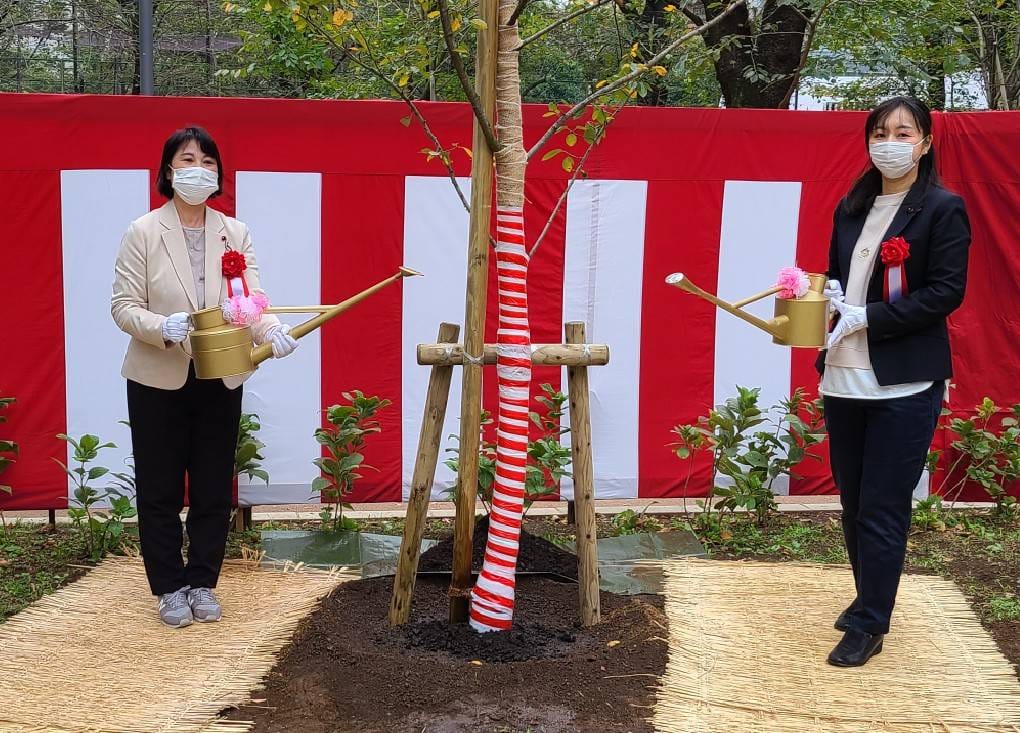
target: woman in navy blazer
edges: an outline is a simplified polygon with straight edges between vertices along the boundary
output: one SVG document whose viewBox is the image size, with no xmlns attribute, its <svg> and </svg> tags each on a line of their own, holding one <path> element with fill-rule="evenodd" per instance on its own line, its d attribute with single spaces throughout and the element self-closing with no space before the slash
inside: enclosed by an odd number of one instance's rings
<svg viewBox="0 0 1020 733">
<path fill-rule="evenodd" d="M 891 616 L 905 556 L 913 492 L 921 477 L 952 368 L 946 318 L 963 302 L 971 230 L 962 198 L 941 187 L 935 163 L 930 110 L 915 98 L 897 97 L 878 106 L 867 118 L 864 134 L 872 164 L 836 208 L 830 245 L 827 293 L 836 312 L 827 347 L 818 360 L 833 476 L 840 493 L 845 542 L 858 594 L 834 624 L 844 635 L 827 659 L 836 666 L 859 666 L 881 651 Z"/>
</svg>

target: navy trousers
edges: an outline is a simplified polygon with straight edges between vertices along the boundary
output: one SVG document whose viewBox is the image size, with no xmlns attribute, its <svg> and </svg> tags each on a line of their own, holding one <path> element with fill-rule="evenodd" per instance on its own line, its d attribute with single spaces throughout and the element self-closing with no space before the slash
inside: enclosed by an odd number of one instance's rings
<svg viewBox="0 0 1020 733">
<path fill-rule="evenodd" d="M 887 634 L 905 557 L 907 538 L 911 520 L 912 495 L 922 473 L 941 409 L 944 383 L 939 381 L 920 393 L 894 399 L 872 400 L 824 397 L 824 408 L 833 476 L 840 495 L 844 536 L 858 595 L 849 608 L 850 628 L 870 633 Z"/>
</svg>

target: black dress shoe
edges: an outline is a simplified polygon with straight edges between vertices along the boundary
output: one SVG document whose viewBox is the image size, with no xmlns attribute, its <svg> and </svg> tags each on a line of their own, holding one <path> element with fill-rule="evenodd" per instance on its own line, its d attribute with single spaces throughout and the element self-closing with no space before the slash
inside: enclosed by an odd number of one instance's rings
<svg viewBox="0 0 1020 733">
<path fill-rule="evenodd" d="M 884 638 L 884 634 L 871 634 L 866 632 L 854 630 L 847 630 L 842 639 L 828 656 L 828 662 L 833 665 L 843 667 L 851 667 L 862 666 L 873 656 L 881 652 Z"/>
<path fill-rule="evenodd" d="M 846 609 L 839 615 L 834 624 L 834 629 L 845 632 L 850 630 L 848 613 L 849 609 Z"/>
</svg>

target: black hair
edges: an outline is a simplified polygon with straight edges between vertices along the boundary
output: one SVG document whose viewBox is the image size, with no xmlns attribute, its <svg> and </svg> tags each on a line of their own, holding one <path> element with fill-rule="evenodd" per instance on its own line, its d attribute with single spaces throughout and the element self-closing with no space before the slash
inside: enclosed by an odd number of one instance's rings
<svg viewBox="0 0 1020 733">
<path fill-rule="evenodd" d="M 167 199 L 173 199 L 172 177 L 167 174 L 171 163 L 178 150 L 189 141 L 195 141 L 203 153 L 214 158 L 217 164 L 218 189 L 210 198 L 217 196 L 222 192 L 223 172 L 223 165 L 218 147 L 213 139 L 205 129 L 199 126 L 188 126 L 175 131 L 164 143 L 161 160 L 156 179 L 156 186 L 159 193 Z"/>
<path fill-rule="evenodd" d="M 905 96 L 898 96 L 887 100 L 873 109 L 866 120 L 864 134 L 865 146 L 869 146 L 872 133 L 880 125 L 897 109 L 904 108 L 911 114 L 918 128 L 927 139 L 932 133 L 932 118 L 930 109 L 921 101 L 913 97 Z M 862 214 L 870 209 L 875 199 L 882 192 L 882 176 L 880 172 L 869 159 L 869 166 L 854 184 L 844 200 L 843 207 L 848 213 L 856 215 Z M 918 177 L 915 185 L 924 189 L 941 184 L 936 165 L 934 145 L 930 144 L 928 152 L 919 159 L 918 166 Z"/>
</svg>

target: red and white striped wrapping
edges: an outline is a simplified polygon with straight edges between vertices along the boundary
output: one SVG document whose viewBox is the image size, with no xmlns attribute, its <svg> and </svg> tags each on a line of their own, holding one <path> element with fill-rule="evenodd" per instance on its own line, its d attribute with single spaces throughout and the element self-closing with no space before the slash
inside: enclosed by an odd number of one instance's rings
<svg viewBox="0 0 1020 733">
<path fill-rule="evenodd" d="M 531 342 L 528 313 L 527 284 L 529 256 L 526 248 L 523 210 L 500 208 L 496 214 L 496 257 L 498 301 L 497 360 L 498 402 L 496 478 L 493 487 L 492 509 L 483 564 L 477 584 L 471 592 L 470 624 L 477 632 L 508 630 L 512 625 L 516 568 L 524 506 L 527 457 L 530 424 Z"/>
</svg>

